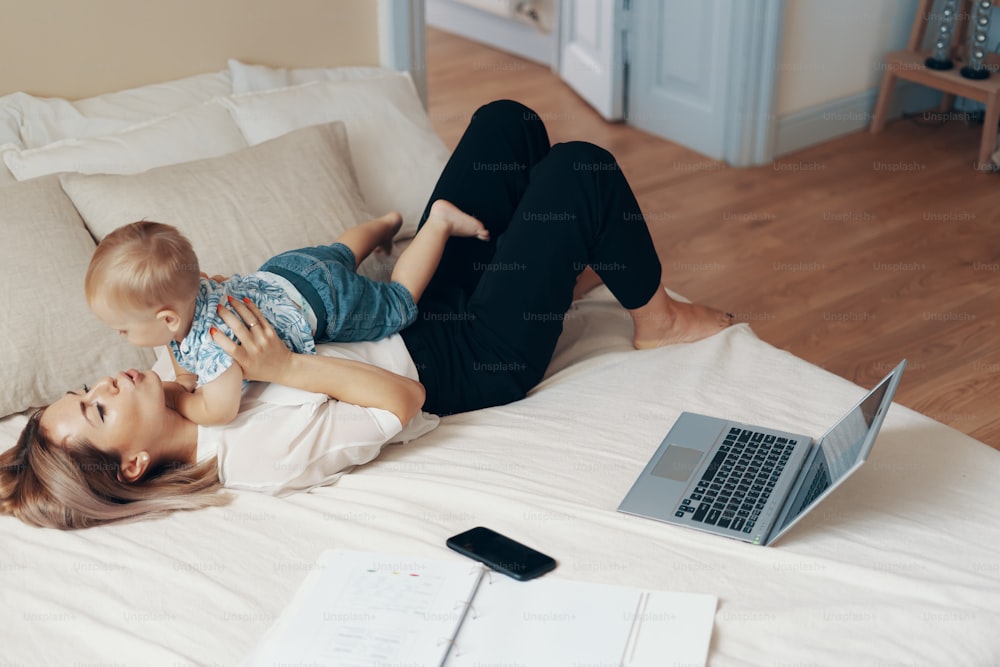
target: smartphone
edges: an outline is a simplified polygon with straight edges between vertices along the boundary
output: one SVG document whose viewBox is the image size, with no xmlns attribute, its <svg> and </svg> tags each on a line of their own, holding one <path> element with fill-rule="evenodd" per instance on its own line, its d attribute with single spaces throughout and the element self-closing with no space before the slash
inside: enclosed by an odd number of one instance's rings
<svg viewBox="0 0 1000 667">
<path fill-rule="evenodd" d="M 446 543 L 448 547 L 475 560 L 480 561 L 488 567 L 520 581 L 525 581 L 539 576 L 556 568 L 556 562 L 553 558 L 492 530 L 484 527 L 476 527 L 447 539 Z"/>
</svg>

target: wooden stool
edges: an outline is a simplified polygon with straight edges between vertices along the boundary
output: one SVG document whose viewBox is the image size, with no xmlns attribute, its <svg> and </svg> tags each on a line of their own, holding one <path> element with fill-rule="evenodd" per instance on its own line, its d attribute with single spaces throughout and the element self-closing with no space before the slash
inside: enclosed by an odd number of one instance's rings
<svg viewBox="0 0 1000 667">
<path fill-rule="evenodd" d="M 907 50 L 890 53 L 885 56 L 883 77 L 871 124 L 871 133 L 878 133 L 884 128 L 896 80 L 907 80 L 945 92 L 940 108 L 942 112 L 950 111 L 956 95 L 983 103 L 986 107 L 979 153 L 975 168 L 987 171 L 992 168 L 990 157 L 997 149 L 998 124 L 1000 120 L 1000 73 L 996 72 L 997 59 L 995 54 L 990 54 L 983 63 L 994 71 L 989 78 L 977 80 L 965 78 L 959 72 L 965 60 L 964 43 L 968 27 L 968 20 L 973 0 L 962 0 L 958 6 L 959 11 L 952 46 L 955 68 L 947 70 L 930 69 L 923 63 L 930 54 L 922 48 L 934 0 L 921 0 L 917 16 L 912 29 Z"/>
</svg>

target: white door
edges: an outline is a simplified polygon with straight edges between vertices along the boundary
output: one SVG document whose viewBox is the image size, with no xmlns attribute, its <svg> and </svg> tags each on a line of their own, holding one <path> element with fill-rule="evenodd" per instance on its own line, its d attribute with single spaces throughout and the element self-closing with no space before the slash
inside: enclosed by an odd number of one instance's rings
<svg viewBox="0 0 1000 667">
<path fill-rule="evenodd" d="M 730 59 L 728 36 L 732 14 L 726 10 L 727 0 L 658 0 L 634 3 L 634 50 L 630 68 L 630 91 L 628 123 L 686 146 L 714 159 L 723 159 L 725 150 L 728 87 Z"/>
<path fill-rule="evenodd" d="M 709 156 L 739 166 L 770 162 L 773 152 L 773 96 L 784 0 L 563 0 L 560 4 L 560 76 L 607 120 L 620 120 Z"/>
<path fill-rule="evenodd" d="M 559 71 L 561 78 L 602 115 L 606 120 L 623 120 L 625 110 L 625 7 L 628 0 L 564 0 L 560 5 L 560 56 Z"/>
</svg>

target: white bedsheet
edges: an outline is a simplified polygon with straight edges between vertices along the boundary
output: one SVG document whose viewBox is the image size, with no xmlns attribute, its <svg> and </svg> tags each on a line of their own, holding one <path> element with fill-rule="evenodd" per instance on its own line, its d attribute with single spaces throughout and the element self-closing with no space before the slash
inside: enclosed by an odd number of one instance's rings
<svg viewBox="0 0 1000 667">
<path fill-rule="evenodd" d="M 284 499 L 242 492 L 231 505 L 144 523 L 67 533 L 26 527 L 10 517 L 0 518 L 0 661 L 4 664 L 228 665 L 238 663 L 282 610 L 323 549 L 339 547 L 379 550 L 406 556 L 462 558 L 444 547 L 446 537 L 475 525 L 487 525 L 555 556 L 560 563 L 553 577 L 717 594 L 720 599 L 709 658 L 710 664 L 847 664 L 968 665 L 1000 662 L 1000 530 L 994 511 L 1000 452 L 901 406 L 893 405 L 867 465 L 773 547 L 757 547 L 617 513 L 615 509 L 679 412 L 691 410 L 820 434 L 865 390 L 758 340 L 746 324 L 699 343 L 641 352 L 630 349 L 630 324 L 602 288 L 574 306 L 549 376 L 524 402 L 445 418 L 437 430 L 412 443 L 388 447 L 381 457 L 326 488 Z M 0 423 L 6 442 L 13 442 L 22 417 Z"/>
</svg>

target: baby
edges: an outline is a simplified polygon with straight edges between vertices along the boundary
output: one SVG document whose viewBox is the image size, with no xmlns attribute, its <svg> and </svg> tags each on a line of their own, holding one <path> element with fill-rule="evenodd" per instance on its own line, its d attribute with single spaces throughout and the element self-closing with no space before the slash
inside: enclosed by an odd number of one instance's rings
<svg viewBox="0 0 1000 667">
<path fill-rule="evenodd" d="M 120 227 L 104 238 L 95 251 L 86 274 L 85 289 L 88 304 L 98 318 L 127 338 L 130 343 L 142 347 L 170 345 L 178 384 L 165 386 L 178 412 L 202 426 L 226 424 L 238 414 L 244 377 L 241 368 L 210 339 L 213 328 L 232 335 L 217 313 L 230 298 L 253 300 L 288 347 L 296 352 L 315 353 L 315 343 L 377 340 L 398 332 L 416 320 L 418 302 L 439 263 L 447 239 L 452 236 L 473 237 L 488 241 L 490 235 L 481 222 L 443 199 L 432 204 L 428 218 L 396 262 L 389 283 L 369 279 L 356 273 L 357 265 L 375 249 L 389 249 L 403 221 L 397 212 L 359 224 L 343 233 L 333 244 L 289 251 L 267 260 L 255 274 L 235 275 L 221 282 L 203 276 L 191 244 L 174 226 L 144 220 Z"/>
</svg>

